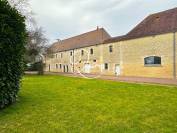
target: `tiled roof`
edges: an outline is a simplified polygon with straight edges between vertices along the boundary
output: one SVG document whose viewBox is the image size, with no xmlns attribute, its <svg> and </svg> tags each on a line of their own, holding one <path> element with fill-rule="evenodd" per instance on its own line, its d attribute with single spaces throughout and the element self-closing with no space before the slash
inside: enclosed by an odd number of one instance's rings
<svg viewBox="0 0 177 133">
<path fill-rule="evenodd" d="M 50 48 L 52 51 L 52 52 L 56 52 L 70 50 L 78 48 L 90 46 L 100 44 L 104 42 L 106 40 L 112 37 L 103 29 L 105 28 L 97 28 L 96 30 L 85 33 L 77 36 L 73 37 L 63 40 L 60 41 L 53 44 Z"/>
<path fill-rule="evenodd" d="M 96 30 L 79 35 L 68 39 L 63 40 L 59 42 L 54 43 L 51 47 L 51 50 L 54 52 L 64 51 L 78 48 L 90 46 L 105 43 L 103 44 L 115 42 L 132 39 L 138 38 L 155 35 L 173 32 L 176 31 L 177 31 L 177 8 L 173 8 L 175 9 L 172 9 L 157 13 L 150 15 L 146 18 L 139 24 L 127 34 L 123 36 L 120 36 L 111 38 L 111 37 L 103 28 L 99 28 Z"/>
<path fill-rule="evenodd" d="M 150 15 L 146 18 L 132 30 L 127 34 L 124 36 L 119 37 L 115 37 L 111 39 L 109 39 L 108 43 L 113 42 L 115 42 L 120 41 L 132 39 L 143 37 L 155 35 L 161 34 L 168 33 L 172 32 L 177 31 L 177 8 L 173 8 L 175 9 L 172 9 L 158 13 L 157 13 Z M 107 43 L 107 41 L 103 42 L 106 43 Z"/>
</svg>

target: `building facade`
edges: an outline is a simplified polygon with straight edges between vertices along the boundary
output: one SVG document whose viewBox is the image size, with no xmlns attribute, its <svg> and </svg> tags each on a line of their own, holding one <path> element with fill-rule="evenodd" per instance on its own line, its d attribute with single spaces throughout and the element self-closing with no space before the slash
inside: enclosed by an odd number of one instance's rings
<svg viewBox="0 0 177 133">
<path fill-rule="evenodd" d="M 177 38 L 177 8 L 173 9 L 150 15 L 146 18 L 139 24 L 135 28 L 125 35 L 117 37 L 112 37 L 102 28 L 97 28 L 96 30 L 89 32 L 67 39 L 54 43 L 50 48 L 52 52 L 50 56 L 46 57 L 46 66 L 45 71 L 55 72 L 82 73 L 96 74 L 105 75 L 128 76 L 146 77 L 163 78 L 171 78 L 175 79 L 177 76 L 177 44 L 176 46 Z"/>
</svg>

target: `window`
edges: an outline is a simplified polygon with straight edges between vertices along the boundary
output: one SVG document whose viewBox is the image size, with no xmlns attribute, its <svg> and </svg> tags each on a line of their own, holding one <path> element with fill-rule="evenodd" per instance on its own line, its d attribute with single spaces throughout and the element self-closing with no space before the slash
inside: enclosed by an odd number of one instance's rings
<svg viewBox="0 0 177 133">
<path fill-rule="evenodd" d="M 63 55 L 61 52 L 61 57 L 62 59 Z"/>
<path fill-rule="evenodd" d="M 81 50 L 81 54 L 83 57 L 84 53 L 84 50 Z"/>
<path fill-rule="evenodd" d="M 93 54 L 93 49 L 91 47 L 90 52 L 90 54 Z"/>
<path fill-rule="evenodd" d="M 70 56 L 72 56 L 72 52 L 70 52 Z"/>
<path fill-rule="evenodd" d="M 96 60 L 93 60 L 93 62 L 96 62 Z"/>
<path fill-rule="evenodd" d="M 110 53 L 113 52 L 113 46 L 111 46 L 113 45 L 109 46 L 109 51 Z"/>
<path fill-rule="evenodd" d="M 56 57 L 57 59 L 57 55 L 56 53 Z"/>
<path fill-rule="evenodd" d="M 58 64 L 56 64 L 56 69 L 58 69 Z"/>
<path fill-rule="evenodd" d="M 105 70 L 108 70 L 108 63 L 105 63 L 104 66 Z"/>
<path fill-rule="evenodd" d="M 61 70 L 62 66 L 60 63 L 60 68 Z"/>
<path fill-rule="evenodd" d="M 145 58 L 144 59 L 144 64 L 147 65 L 161 65 L 161 57 L 155 56 L 150 56 Z"/>
</svg>

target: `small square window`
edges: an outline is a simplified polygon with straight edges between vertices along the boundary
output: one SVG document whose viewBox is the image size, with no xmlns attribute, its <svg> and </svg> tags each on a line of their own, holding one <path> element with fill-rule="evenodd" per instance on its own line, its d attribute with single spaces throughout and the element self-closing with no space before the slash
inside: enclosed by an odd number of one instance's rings
<svg viewBox="0 0 177 133">
<path fill-rule="evenodd" d="M 96 60 L 93 60 L 93 62 L 96 62 Z"/>
</svg>

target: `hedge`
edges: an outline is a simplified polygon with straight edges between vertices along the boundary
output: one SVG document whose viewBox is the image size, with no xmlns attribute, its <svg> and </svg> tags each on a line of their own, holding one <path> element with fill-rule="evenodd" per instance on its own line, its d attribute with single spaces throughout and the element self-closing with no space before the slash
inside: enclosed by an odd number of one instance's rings
<svg viewBox="0 0 177 133">
<path fill-rule="evenodd" d="M 7 1 L 8 0 L 0 0 L 0 109 L 5 107 L 15 102 L 16 101 L 20 86 L 20 82 L 23 72 L 24 61 L 24 57 L 25 47 L 24 47 L 26 40 L 26 35 L 25 17 L 22 16 L 15 8 L 11 7 Z"/>
</svg>

